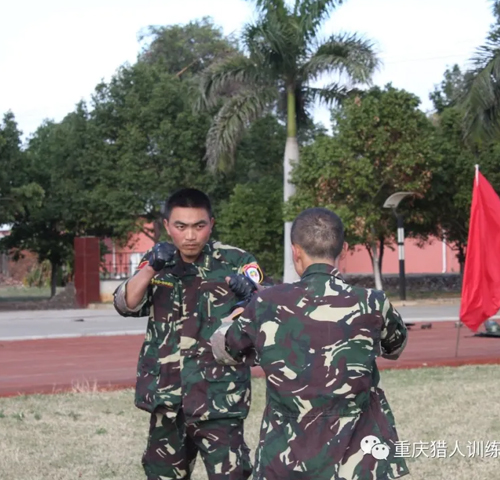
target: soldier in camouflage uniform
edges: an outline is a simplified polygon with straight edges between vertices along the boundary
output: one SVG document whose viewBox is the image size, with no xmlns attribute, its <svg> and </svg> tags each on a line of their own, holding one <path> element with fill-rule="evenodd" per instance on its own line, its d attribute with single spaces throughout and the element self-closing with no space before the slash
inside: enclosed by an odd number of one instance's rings
<svg viewBox="0 0 500 480">
<path fill-rule="evenodd" d="M 396 455 L 395 443 L 398 439 L 393 415 L 381 386 L 376 361 L 377 356 L 397 360 L 407 342 L 407 330 L 403 321 L 383 292 L 351 286 L 344 281 L 334 265 L 344 246 L 343 226 L 339 217 L 327 209 L 314 208 L 302 212 L 293 223 L 291 237 L 295 268 L 301 278 L 298 282 L 271 287 L 255 295 L 245 309 L 238 310 L 223 323 L 211 340 L 215 358 L 224 365 L 260 364 L 266 374 L 267 398 L 255 463 L 254 480 L 378 480 L 398 478 L 409 473 L 404 459 Z"/>
<path fill-rule="evenodd" d="M 245 274 L 259 284 L 263 279 L 263 275 L 254 257 L 242 250 L 209 240 L 214 222 L 208 197 L 198 190 L 186 189 L 176 193 L 168 200 L 164 224 L 174 243 L 159 243 L 146 253 L 136 272 L 115 291 L 114 306 L 122 316 L 149 316 L 146 336 L 139 357 L 137 375 L 135 405 L 151 414 L 148 443 L 142 461 L 148 480 L 189 479 L 199 450 L 210 480 L 241 480 L 249 477 L 252 469 L 243 433 L 243 419 L 247 416 L 250 402 L 250 367 L 246 365 L 224 366 L 215 362 L 209 341 L 211 336 L 238 301 L 225 279 Z"/>
</svg>

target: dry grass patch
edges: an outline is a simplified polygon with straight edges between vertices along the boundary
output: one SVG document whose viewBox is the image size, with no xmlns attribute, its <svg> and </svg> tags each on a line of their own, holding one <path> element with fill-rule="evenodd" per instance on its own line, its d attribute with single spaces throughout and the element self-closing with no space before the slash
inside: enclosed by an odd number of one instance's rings
<svg viewBox="0 0 500 480">
<path fill-rule="evenodd" d="M 0 479 L 19 480 L 65 480 L 80 479 L 93 480 L 104 479 L 137 480 L 144 479 L 140 459 L 145 445 L 148 425 L 148 415 L 133 406 L 133 391 L 98 392 L 91 386 L 78 385 L 75 393 L 55 395 L 0 398 Z M 409 458 L 408 462 L 412 473 L 407 480 L 483 480 L 499 478 L 500 449 L 500 366 L 470 366 L 470 367 L 390 371 L 382 372 L 383 384 L 396 417 L 400 439 L 408 442 L 411 450 L 418 441 L 427 442 L 428 447 L 417 459 Z M 264 382 L 258 378 L 254 383 L 254 400 L 250 417 L 246 423 L 246 441 L 253 449 L 257 442 L 261 415 L 264 403 Z M 489 457 L 469 454 L 466 442 L 499 442 L 497 454 L 492 450 Z M 433 441 L 446 442 L 445 458 L 438 458 L 430 448 Z M 203 464 L 199 458 L 193 480 L 206 480 Z M 465 457 L 453 452 L 456 442 Z"/>
</svg>

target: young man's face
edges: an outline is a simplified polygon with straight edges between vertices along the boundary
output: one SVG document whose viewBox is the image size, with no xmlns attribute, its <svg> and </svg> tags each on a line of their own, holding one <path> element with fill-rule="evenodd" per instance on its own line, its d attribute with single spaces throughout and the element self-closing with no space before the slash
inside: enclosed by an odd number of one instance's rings
<svg viewBox="0 0 500 480">
<path fill-rule="evenodd" d="M 179 251 L 182 259 L 187 262 L 194 262 L 198 257 L 211 235 L 214 219 L 210 217 L 208 211 L 203 208 L 194 208 L 174 207 L 171 212 L 169 220 L 164 220 L 164 225 L 175 246 Z"/>
</svg>

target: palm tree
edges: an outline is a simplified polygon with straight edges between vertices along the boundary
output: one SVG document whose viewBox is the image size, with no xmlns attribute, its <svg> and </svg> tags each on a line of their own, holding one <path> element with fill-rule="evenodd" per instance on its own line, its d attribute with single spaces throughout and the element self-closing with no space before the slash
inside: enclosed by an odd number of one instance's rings
<svg viewBox="0 0 500 480">
<path fill-rule="evenodd" d="M 497 136 L 500 132 L 500 1 L 493 1 L 493 13 L 497 22 L 492 26 L 487 38 L 486 43 L 477 49 L 476 53 L 472 58 L 473 69 L 468 74 L 468 78 L 466 82 L 466 91 L 461 101 L 464 111 L 464 123 L 465 135 L 468 139 L 472 137 L 489 140 Z"/>
<path fill-rule="evenodd" d="M 378 64 L 371 43 L 362 39 L 355 34 L 333 34 L 325 39 L 320 39 L 320 29 L 324 21 L 336 7 L 342 4 L 342 0 L 294 0 L 293 5 L 289 5 L 283 0 L 254 0 L 259 14 L 255 23 L 245 25 L 241 38 L 245 53 L 232 54 L 208 67 L 201 75 L 201 95 L 204 108 L 221 107 L 215 116 L 207 137 L 207 160 L 210 168 L 222 168 L 231 166 L 238 143 L 249 123 L 271 110 L 286 118 L 287 136 L 284 158 L 284 201 L 288 200 L 294 193 L 294 188 L 290 181 L 291 170 L 299 158 L 299 148 L 297 140 L 297 126 L 310 117 L 310 111 L 316 101 L 334 102 L 342 99 L 359 84 L 368 83 Z M 285 222 L 285 261 L 284 282 L 295 280 L 295 274 L 291 260 L 289 238 L 291 223 Z M 337 74 L 338 80 L 323 87 L 311 86 L 325 75 Z"/>
</svg>

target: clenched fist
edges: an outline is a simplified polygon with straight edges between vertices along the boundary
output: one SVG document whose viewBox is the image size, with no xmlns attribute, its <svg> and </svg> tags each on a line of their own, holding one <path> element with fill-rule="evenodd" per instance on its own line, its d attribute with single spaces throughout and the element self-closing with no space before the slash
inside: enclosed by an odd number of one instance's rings
<svg viewBox="0 0 500 480">
<path fill-rule="evenodd" d="M 152 250 L 148 265 L 150 266 L 157 272 L 163 269 L 167 263 L 173 260 L 176 249 L 174 245 L 166 242 L 155 244 Z"/>
<path fill-rule="evenodd" d="M 255 292 L 258 290 L 256 284 L 250 279 L 246 276 L 241 274 L 235 274 L 225 277 L 229 287 L 238 299 L 245 302 L 249 302 Z"/>
</svg>

